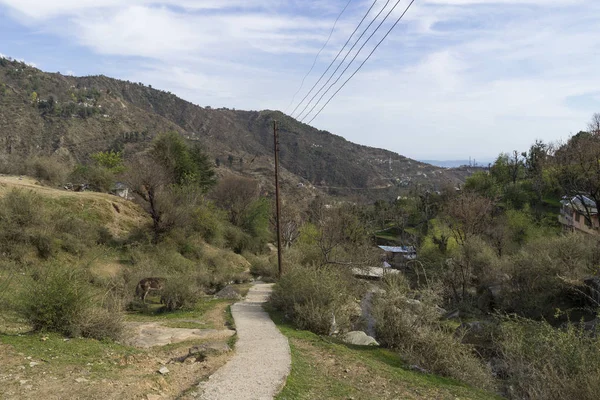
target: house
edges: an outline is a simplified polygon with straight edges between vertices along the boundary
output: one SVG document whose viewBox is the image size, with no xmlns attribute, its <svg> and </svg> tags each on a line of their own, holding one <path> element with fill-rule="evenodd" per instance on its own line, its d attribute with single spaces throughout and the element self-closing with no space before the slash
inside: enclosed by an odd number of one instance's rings
<svg viewBox="0 0 600 400">
<path fill-rule="evenodd" d="M 384 263 L 390 263 L 388 264 L 395 268 L 398 268 L 406 266 L 406 263 L 412 260 L 416 259 L 417 255 L 416 249 L 412 246 L 377 246 L 385 252 Z"/>
<path fill-rule="evenodd" d="M 119 182 L 117 182 L 111 191 L 111 193 L 115 195 L 129 200 L 134 199 L 130 195 L 129 191 L 129 187 L 123 183 Z"/>
<path fill-rule="evenodd" d="M 561 208 L 559 218 L 559 222 L 563 225 L 563 229 L 570 231 L 578 231 L 591 234 L 599 234 L 600 224 L 597 206 L 595 202 L 589 198 L 583 195 L 578 195 L 573 197 L 564 197 L 561 201 Z"/>
</svg>

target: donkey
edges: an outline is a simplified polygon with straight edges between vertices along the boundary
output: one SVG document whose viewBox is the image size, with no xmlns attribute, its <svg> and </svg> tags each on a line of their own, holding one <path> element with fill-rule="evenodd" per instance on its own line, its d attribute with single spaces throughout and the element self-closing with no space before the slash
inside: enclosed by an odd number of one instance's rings
<svg viewBox="0 0 600 400">
<path fill-rule="evenodd" d="M 145 304 L 145 300 L 149 292 L 152 290 L 160 291 L 160 290 L 164 289 L 165 279 L 163 278 L 152 277 L 148 278 L 145 278 L 139 281 L 136 288 L 136 294 Z"/>
</svg>

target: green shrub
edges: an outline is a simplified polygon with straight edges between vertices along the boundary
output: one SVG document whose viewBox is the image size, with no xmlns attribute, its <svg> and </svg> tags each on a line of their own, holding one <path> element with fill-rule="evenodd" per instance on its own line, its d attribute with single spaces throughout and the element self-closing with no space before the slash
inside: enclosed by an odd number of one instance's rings
<svg viewBox="0 0 600 400">
<path fill-rule="evenodd" d="M 226 213 L 215 206 L 210 202 L 204 202 L 198 206 L 194 212 L 194 220 L 193 229 L 197 232 L 201 234 L 204 239 L 209 243 L 218 245 L 222 244 L 223 238 L 223 227 L 226 223 Z"/>
<path fill-rule="evenodd" d="M 192 310 L 195 306 L 202 295 L 202 290 L 190 276 L 184 275 L 171 277 L 166 280 L 164 289 L 162 290 L 161 301 L 167 311 L 186 310 Z"/>
<path fill-rule="evenodd" d="M 107 168 L 99 166 L 94 166 L 78 165 L 70 175 L 70 179 L 73 183 L 80 184 L 88 184 L 92 190 L 100 192 L 109 192 L 113 187 L 115 183 L 115 174 Z"/>
<path fill-rule="evenodd" d="M 309 330 L 319 334 L 330 334 L 336 331 L 346 331 L 350 329 L 355 321 L 360 315 L 360 308 L 357 309 L 356 299 L 360 297 L 361 287 L 358 281 L 353 278 L 349 271 L 333 266 L 326 266 L 320 267 L 287 265 L 283 276 L 274 288 L 271 298 L 271 302 L 274 307 L 286 313 L 299 328 Z"/>
<path fill-rule="evenodd" d="M 538 322 L 514 317 L 505 319 L 501 327 L 500 350 L 506 369 L 510 397 L 516 399 L 547 400 L 577 399 L 582 400 L 596 400 L 600 391 L 600 338 L 570 323 L 565 329 L 557 329 L 544 322 Z"/>
<path fill-rule="evenodd" d="M 32 326 L 35 331 L 54 331 L 70 336 L 82 336 L 100 339 L 110 338 L 117 339 L 122 331 L 119 313 L 107 313 L 94 304 L 94 291 L 85 280 L 80 271 L 58 266 L 52 266 L 33 275 L 30 284 L 25 286 L 20 299 L 20 310 L 23 316 Z"/>
<path fill-rule="evenodd" d="M 494 382 L 489 367 L 475 355 L 473 347 L 462 343 L 459 338 L 441 324 L 440 319 L 440 312 L 436 305 L 439 298 L 433 290 L 424 290 L 414 293 L 403 278 L 399 276 L 388 278 L 385 287 L 385 293 L 376 297 L 373 306 L 373 313 L 376 323 L 377 338 L 382 345 L 395 349 L 411 364 L 415 364 L 434 373 L 456 379 L 476 387 L 489 390 L 494 388 Z M 419 296 L 419 300 L 414 299 Z"/>
<path fill-rule="evenodd" d="M 271 281 L 272 282 L 276 280 L 278 276 L 278 272 L 277 259 L 276 255 L 271 257 L 264 255 L 255 255 L 247 252 L 242 255 L 251 263 L 250 271 L 254 276 L 261 277 L 262 280 L 267 282 Z"/>
</svg>

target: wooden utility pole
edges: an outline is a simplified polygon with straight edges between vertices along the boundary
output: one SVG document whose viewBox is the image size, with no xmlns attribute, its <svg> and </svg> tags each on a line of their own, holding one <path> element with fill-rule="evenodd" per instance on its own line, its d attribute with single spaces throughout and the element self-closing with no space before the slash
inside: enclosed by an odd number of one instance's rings
<svg viewBox="0 0 600 400">
<path fill-rule="evenodd" d="M 279 277 L 281 277 L 283 272 L 282 265 L 282 257 L 281 214 L 280 200 L 279 185 L 279 151 L 278 128 L 278 122 L 273 120 L 274 146 L 275 170 L 275 184 L 276 206 L 276 220 L 277 238 L 278 260 L 278 269 Z"/>
</svg>

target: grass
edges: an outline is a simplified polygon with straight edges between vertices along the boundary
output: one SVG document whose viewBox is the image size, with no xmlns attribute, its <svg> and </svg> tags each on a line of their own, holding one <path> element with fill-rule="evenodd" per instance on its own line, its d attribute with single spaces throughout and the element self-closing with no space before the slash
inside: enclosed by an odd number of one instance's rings
<svg viewBox="0 0 600 400">
<path fill-rule="evenodd" d="M 117 378 L 119 374 L 119 368 L 123 365 L 122 360 L 134 355 L 141 354 L 139 350 L 108 341 L 100 341 L 82 338 L 66 339 L 62 335 L 51 333 L 44 334 L 40 333 L 30 333 L 26 334 L 0 334 L 0 343 L 11 346 L 17 353 L 25 358 L 31 357 L 31 361 L 40 362 L 40 367 L 50 371 L 67 367 L 71 369 L 76 368 L 84 368 L 89 370 L 93 377 L 108 377 Z"/>
<path fill-rule="evenodd" d="M 470 399 L 474 400 L 493 399 L 501 399 L 501 397 L 475 389 L 453 380 L 412 371 L 397 354 L 389 350 L 380 348 L 347 345 L 329 337 L 322 337 L 307 331 L 300 331 L 284 321 L 281 314 L 270 309 L 270 315 L 282 333 L 289 339 L 292 357 L 292 369 L 285 386 L 276 399 L 281 400 L 312 399 L 401 399 Z"/>
<path fill-rule="evenodd" d="M 232 303 L 232 300 L 222 299 L 209 299 L 199 301 L 193 310 L 183 310 L 171 312 L 165 312 L 163 305 L 155 303 L 148 303 L 146 310 L 127 313 L 126 320 L 138 322 L 151 322 L 168 320 L 195 319 L 200 319 L 205 314 L 223 304 L 228 304 Z M 147 300 L 149 301 L 154 299 L 149 296 Z"/>
</svg>

